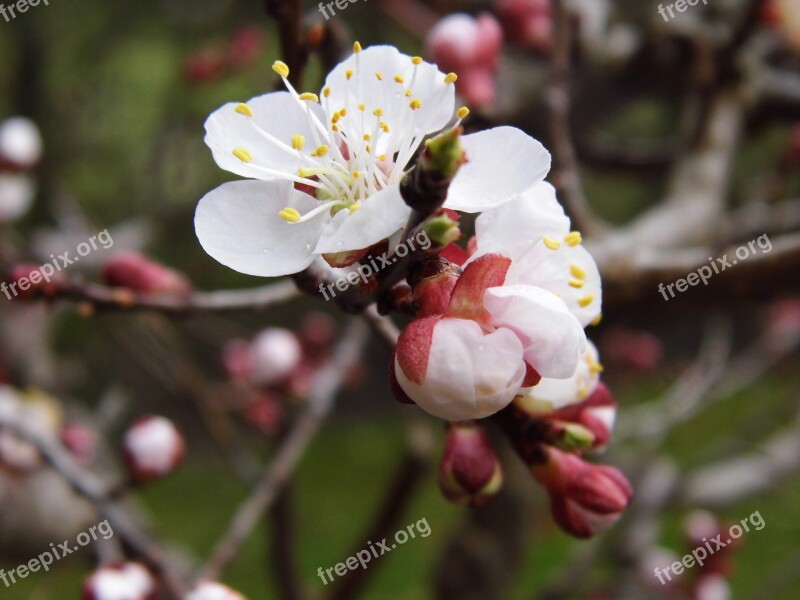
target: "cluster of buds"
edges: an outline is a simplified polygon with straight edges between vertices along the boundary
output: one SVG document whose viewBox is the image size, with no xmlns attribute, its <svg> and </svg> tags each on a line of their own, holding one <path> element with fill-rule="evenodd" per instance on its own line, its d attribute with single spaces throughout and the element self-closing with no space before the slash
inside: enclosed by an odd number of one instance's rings
<svg viewBox="0 0 800 600">
<path fill-rule="evenodd" d="M 554 42 L 554 28 L 550 0 L 498 0 L 495 4 L 495 9 L 500 19 L 506 36 L 509 41 L 526 47 L 537 52 L 547 53 L 552 49 Z"/>
<path fill-rule="evenodd" d="M 245 69 L 254 63 L 263 52 L 266 44 L 265 36 L 261 29 L 251 26 L 244 26 L 235 31 L 231 37 L 222 44 L 209 45 L 189 55 L 186 59 L 183 66 L 184 76 L 189 83 L 196 85 L 210 83 L 229 75 Z"/>
<path fill-rule="evenodd" d="M 135 485 L 141 485 L 161 478 L 173 472 L 181 463 L 185 454 L 185 442 L 183 437 L 172 422 L 164 417 L 156 416 L 145 416 L 135 422 L 125 433 L 122 447 L 124 460 L 127 467 L 131 483 Z"/>
<path fill-rule="evenodd" d="M 24 117 L 13 117 L 0 122 L 0 224 L 12 221 L 24 215 L 30 207 L 36 192 L 36 185 L 31 173 L 41 159 L 43 148 L 43 142 L 38 128 L 34 122 Z"/>
<path fill-rule="evenodd" d="M 463 13 L 457 13 L 445 17 L 432 28 L 426 39 L 427 52 L 431 59 L 444 71 L 458 72 L 459 76 L 456 85 L 458 91 L 467 103 L 477 108 L 483 108 L 491 104 L 496 96 L 494 74 L 498 66 L 503 39 L 503 34 L 500 25 L 494 17 L 487 13 L 480 14 L 477 18 Z"/>
</svg>

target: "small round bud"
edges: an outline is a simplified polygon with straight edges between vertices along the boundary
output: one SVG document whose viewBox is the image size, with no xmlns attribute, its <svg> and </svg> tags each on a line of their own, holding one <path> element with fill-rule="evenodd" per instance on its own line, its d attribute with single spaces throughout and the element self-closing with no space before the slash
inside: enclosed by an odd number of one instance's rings
<svg viewBox="0 0 800 600">
<path fill-rule="evenodd" d="M 490 502 L 501 489 L 504 479 L 502 467 L 492 447 L 485 430 L 474 422 L 451 423 L 446 439 L 444 454 L 441 462 L 438 481 L 441 490 L 445 497 L 457 504 L 473 506 L 481 506 Z"/>
<path fill-rule="evenodd" d="M 36 193 L 36 185 L 33 179 L 24 173 L 4 173 L 0 172 L 0 223 L 9 222 L 19 218 L 27 212 L 31 205 Z"/>
<path fill-rule="evenodd" d="M 87 425 L 80 423 L 67 423 L 61 429 L 59 436 L 63 445 L 67 447 L 79 462 L 89 464 L 95 459 L 99 441 L 97 432 Z"/>
<path fill-rule="evenodd" d="M 204 581 L 198 584 L 183 600 L 247 600 L 246 597 L 226 586 L 216 582 Z"/>
<path fill-rule="evenodd" d="M 155 600 L 156 590 L 156 584 L 150 573 L 141 565 L 137 563 L 125 563 L 125 564 L 101 567 L 92 573 L 86 580 L 83 587 L 83 600 Z"/>
<path fill-rule="evenodd" d="M 51 265 L 38 266 L 31 263 L 24 263 L 13 266 L 8 274 L 7 281 L 7 289 L 13 297 L 18 297 L 24 299 L 34 299 L 40 296 L 54 293 L 65 281 L 64 276 L 60 273 L 55 272 Z"/>
<path fill-rule="evenodd" d="M 285 420 L 285 410 L 277 395 L 267 392 L 258 392 L 251 396 L 245 410 L 245 415 L 249 423 L 257 429 L 268 435 L 274 435 L 278 433 L 283 425 Z"/>
<path fill-rule="evenodd" d="M 126 252 L 112 258 L 104 264 L 102 271 L 102 277 L 105 283 L 110 286 L 127 288 L 137 292 L 150 293 L 170 292 L 175 293 L 187 293 L 191 290 L 191 286 L 185 276 L 154 261 L 138 253 L 132 252 Z"/>
<path fill-rule="evenodd" d="M 129 470 L 132 480 L 140 484 L 163 477 L 174 471 L 183 460 L 185 452 L 185 443 L 183 437 L 170 420 L 159 416 L 147 416 L 134 423 L 125 434 L 123 445 L 124 458 Z"/>
<path fill-rule="evenodd" d="M 204 49 L 186 56 L 183 67 L 183 74 L 186 80 L 191 84 L 200 85 L 212 82 L 218 79 L 224 75 L 226 58 L 217 49 Z"/>
<path fill-rule="evenodd" d="M 13 117 L 0 122 L 0 166 L 15 170 L 26 170 L 31 168 L 39 162 L 43 151 L 43 142 L 38 128 L 34 122 L 24 117 Z"/>
<path fill-rule="evenodd" d="M 263 50 L 265 45 L 265 37 L 263 32 L 260 28 L 251 26 L 243 26 L 235 32 L 228 45 L 226 52 L 226 62 L 233 69 L 242 69 L 250 65 L 256 60 Z"/>
<path fill-rule="evenodd" d="M 302 348 L 296 336 L 290 331 L 280 328 L 269 328 L 258 334 L 251 344 L 249 354 L 252 382 L 258 385 L 273 385 L 287 378 L 300 363 L 303 357 Z"/>
</svg>

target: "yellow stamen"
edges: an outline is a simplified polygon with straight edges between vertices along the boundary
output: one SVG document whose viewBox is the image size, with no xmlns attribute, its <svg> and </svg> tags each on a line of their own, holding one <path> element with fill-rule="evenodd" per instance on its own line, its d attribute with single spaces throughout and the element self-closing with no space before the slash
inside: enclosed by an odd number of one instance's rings
<svg viewBox="0 0 800 600">
<path fill-rule="evenodd" d="M 413 92 L 409 89 L 405 91 L 405 96 L 407 97 L 411 97 L 413 96 Z"/>
<path fill-rule="evenodd" d="M 458 77 L 456 73 L 450 72 L 452 73 L 449 73 L 445 76 L 444 81 L 447 84 L 451 84 L 458 80 L 457 79 Z"/>
<path fill-rule="evenodd" d="M 365 147 L 365 149 L 367 153 L 371 153 L 371 147 L 368 143 Z"/>
<path fill-rule="evenodd" d="M 419 99 L 415 99 L 411 101 L 409 105 L 412 110 L 417 110 L 422 108 L 422 101 Z"/>
<path fill-rule="evenodd" d="M 331 122 L 334 124 L 338 123 L 339 119 L 340 121 L 341 115 L 338 113 L 334 113 L 334 114 L 331 119 Z"/>
<path fill-rule="evenodd" d="M 361 103 L 358 105 L 359 110 L 364 111 L 366 108 L 365 104 Z"/>
<path fill-rule="evenodd" d="M 328 97 L 330 96 L 331 91 L 329 87 L 327 85 L 323 90 L 323 96 L 327 98 Z"/>
<path fill-rule="evenodd" d="M 574 231 L 565 236 L 564 240 L 569 246 L 574 247 L 578 245 L 582 242 L 582 237 L 580 231 Z"/>
<path fill-rule="evenodd" d="M 388 124 L 384 122 L 381 122 L 379 126 L 385 133 L 388 133 L 390 130 L 390 128 Z"/>
<path fill-rule="evenodd" d="M 312 168 L 304 168 L 300 167 L 302 168 L 298 168 L 298 173 L 301 177 L 305 177 L 305 178 L 314 176 L 322 174 L 326 174 L 330 172 L 328 169 L 316 167 Z"/>
<path fill-rule="evenodd" d="M 383 80 L 383 76 L 382 73 L 378 72 L 375 72 L 375 75 L 378 80 L 381 81 Z"/>
<path fill-rule="evenodd" d="M 352 174 L 353 179 L 358 179 L 360 176 L 360 172 L 358 171 L 353 171 Z"/>
<path fill-rule="evenodd" d="M 387 160 L 387 156 L 385 154 L 381 154 L 383 155 L 378 156 L 378 160 L 381 161 L 385 161 Z"/>
<path fill-rule="evenodd" d="M 288 78 L 290 71 L 288 65 L 282 61 L 278 60 L 274 62 L 272 67 L 273 71 L 277 73 L 280 77 L 284 78 Z"/>
<path fill-rule="evenodd" d="M 344 108 L 342 108 L 339 112 L 338 114 L 342 117 L 345 117 L 347 113 L 347 110 Z"/>
<path fill-rule="evenodd" d="M 301 100 L 308 101 L 319 102 L 319 99 L 317 95 L 313 93 L 307 92 L 300 94 L 299 97 Z"/>
<path fill-rule="evenodd" d="M 418 56 L 415 56 L 411 58 L 411 60 L 414 65 L 418 65 L 422 63 L 423 61 L 423 59 L 422 58 Z"/>
<path fill-rule="evenodd" d="M 405 81 L 403 77 L 399 75 L 397 75 L 394 77 L 394 81 L 399 84 L 401 84 Z"/>
<path fill-rule="evenodd" d="M 346 78 L 348 81 L 352 78 L 353 72 L 353 70 L 351 69 L 347 69 L 345 73 L 346 77 Z"/>
<path fill-rule="evenodd" d="M 236 106 L 235 111 L 236 112 L 245 116 L 250 117 L 254 116 L 253 110 L 245 103 L 241 103 Z"/>
<path fill-rule="evenodd" d="M 325 156 L 328 152 L 328 147 L 324 145 L 322 145 L 317 148 L 311 153 L 311 156 L 316 157 L 321 157 Z"/>
<path fill-rule="evenodd" d="M 340 130 L 339 126 L 335 124 L 334 123 L 331 127 L 331 130 L 334 132 L 339 132 Z"/>
<path fill-rule="evenodd" d="M 579 305 L 579 306 L 584 308 L 587 307 L 594 301 L 595 297 L 592 293 L 588 295 L 581 298 L 577 301 Z"/>
<path fill-rule="evenodd" d="M 458 119 L 462 119 L 462 120 L 467 117 L 470 113 L 470 109 L 465 106 L 460 108 L 459 108 L 456 114 L 457 114 Z"/>
<path fill-rule="evenodd" d="M 381 108 L 378 108 L 373 111 L 373 115 L 377 117 L 379 117 L 383 116 L 384 112 Z"/>
<path fill-rule="evenodd" d="M 298 223 L 301 219 L 301 215 L 297 210 L 293 208 L 288 207 L 281 210 L 277 215 L 289 223 Z"/>
<path fill-rule="evenodd" d="M 585 279 L 587 275 L 585 270 L 577 265 L 573 264 L 570 267 L 570 273 L 574 278 L 579 279 Z"/>
<path fill-rule="evenodd" d="M 591 321 L 591 325 L 595 326 L 599 325 L 602 320 L 602 313 L 601 313 Z"/>
<path fill-rule="evenodd" d="M 242 162 L 247 163 L 251 162 L 252 156 L 248 151 L 242 148 L 237 148 L 232 151 L 233 155 L 241 160 Z"/>
<path fill-rule="evenodd" d="M 583 288 L 585 284 L 585 282 L 578 280 L 569 280 L 568 285 L 574 288 L 579 289 Z"/>
<path fill-rule="evenodd" d="M 367 133 L 368 134 L 364 134 L 363 137 L 364 141 L 370 141 L 371 139 L 371 135 Z"/>
<path fill-rule="evenodd" d="M 590 372 L 593 374 L 598 374 L 604 371 L 604 368 L 602 364 L 590 358 L 589 363 Z"/>
<path fill-rule="evenodd" d="M 361 52 L 362 48 L 361 44 L 357 41 L 355 41 L 353 45 L 353 50 L 356 54 L 357 53 Z"/>
<path fill-rule="evenodd" d="M 348 210 L 351 214 L 353 213 L 361 208 L 361 204 L 354 204 L 349 207 L 348 206 Z"/>
<path fill-rule="evenodd" d="M 542 240 L 546 247 L 553 251 L 557 250 L 561 247 L 561 243 L 559 241 L 552 238 L 548 236 L 543 236 Z"/>
<path fill-rule="evenodd" d="M 302 150 L 304 146 L 305 142 L 305 137 L 300 134 L 293 134 L 291 138 L 291 147 L 296 150 Z"/>
</svg>

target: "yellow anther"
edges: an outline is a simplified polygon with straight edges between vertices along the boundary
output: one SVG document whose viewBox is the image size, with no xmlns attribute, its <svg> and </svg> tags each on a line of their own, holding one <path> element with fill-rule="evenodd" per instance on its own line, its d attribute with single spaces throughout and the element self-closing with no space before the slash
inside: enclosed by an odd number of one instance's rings
<svg viewBox="0 0 800 600">
<path fill-rule="evenodd" d="M 364 141 L 370 141 L 371 139 L 371 135 L 367 133 L 363 135 L 363 136 Z"/>
<path fill-rule="evenodd" d="M 582 237 L 580 231 L 572 231 L 566 236 L 565 236 L 564 240 L 569 246 L 574 247 L 582 243 Z"/>
<path fill-rule="evenodd" d="M 351 173 L 353 179 L 358 179 L 360 176 L 360 172 L 358 171 L 353 171 L 352 174 Z"/>
<path fill-rule="evenodd" d="M 306 101 L 319 102 L 319 99 L 317 95 L 313 93 L 307 92 L 306 92 L 299 95 L 299 99 Z"/>
<path fill-rule="evenodd" d="M 353 45 L 353 50 L 356 54 L 357 53 L 361 52 L 362 48 L 361 44 L 357 41 L 355 41 Z"/>
<path fill-rule="evenodd" d="M 382 73 L 378 72 L 375 72 L 375 75 L 378 80 L 381 81 L 383 80 L 383 76 Z"/>
<path fill-rule="evenodd" d="M 593 374 L 598 374 L 603 372 L 604 368 L 602 364 L 590 358 L 589 363 L 590 372 Z"/>
<path fill-rule="evenodd" d="M 334 113 L 334 114 L 331 119 L 331 122 L 334 124 L 338 123 L 339 119 L 340 121 L 341 115 L 338 113 Z"/>
<path fill-rule="evenodd" d="M 327 98 L 328 97 L 329 97 L 331 92 L 330 87 L 326 86 L 323 90 L 323 96 Z"/>
<path fill-rule="evenodd" d="M 327 169 L 318 167 L 308 168 L 298 168 L 298 173 L 300 177 L 306 177 L 304 178 L 315 176 L 322 174 L 328 174 L 330 171 Z"/>
<path fill-rule="evenodd" d="M 341 117 L 345 117 L 347 113 L 347 110 L 344 108 L 342 108 L 338 113 Z"/>
<path fill-rule="evenodd" d="M 588 397 L 588 390 L 584 382 L 580 381 L 578 385 L 578 389 L 579 399 L 582 400 Z"/>
<path fill-rule="evenodd" d="M 423 59 L 422 58 L 418 56 L 415 56 L 411 58 L 411 62 L 415 65 L 418 65 L 422 63 L 423 61 Z"/>
<path fill-rule="evenodd" d="M 400 84 L 404 83 L 405 79 L 400 75 L 396 75 L 394 78 L 394 80 L 395 82 Z"/>
<path fill-rule="evenodd" d="M 242 162 L 247 163 L 251 162 L 252 156 L 248 151 L 242 148 L 237 148 L 232 151 L 233 155 L 241 160 Z"/>
<path fill-rule="evenodd" d="M 359 110 L 364 111 L 366 108 L 365 104 L 361 103 L 358 105 Z"/>
<path fill-rule="evenodd" d="M 351 214 L 355 212 L 361 208 L 361 204 L 356 203 L 348 207 L 348 210 Z"/>
<path fill-rule="evenodd" d="M 456 73 L 452 72 L 450 73 L 449 73 L 445 76 L 444 81 L 447 84 L 451 84 L 455 82 L 456 82 L 458 77 Z"/>
<path fill-rule="evenodd" d="M 293 134 L 291 138 L 291 147 L 296 150 L 300 150 L 304 147 L 305 141 L 305 137 L 300 134 Z"/>
<path fill-rule="evenodd" d="M 388 124 L 384 122 L 381 122 L 379 126 L 380 126 L 384 133 L 388 133 L 390 130 L 390 128 Z"/>
<path fill-rule="evenodd" d="M 599 325 L 602 320 L 602 313 L 600 313 L 591 321 L 591 325 L 595 326 Z"/>
<path fill-rule="evenodd" d="M 574 288 L 579 289 L 583 288 L 585 284 L 585 282 L 580 280 L 573 280 L 575 279 L 568 281 L 568 285 Z"/>
<path fill-rule="evenodd" d="M 409 105 L 412 110 L 417 110 L 422 108 L 422 101 L 419 99 L 415 99 L 411 101 Z"/>
<path fill-rule="evenodd" d="M 253 110 L 245 103 L 241 103 L 236 106 L 235 111 L 236 112 L 245 116 L 250 117 L 254 116 Z"/>
<path fill-rule="evenodd" d="M 577 301 L 579 305 L 579 306 L 584 308 L 587 307 L 594 301 L 595 297 L 592 293 L 588 295 L 581 298 Z"/>
<path fill-rule="evenodd" d="M 311 153 L 311 156 L 316 157 L 324 157 L 328 152 L 328 147 L 324 145 L 322 145 L 317 148 Z"/>
<path fill-rule="evenodd" d="M 367 153 L 371 153 L 372 150 L 370 145 L 368 143 L 365 148 L 365 149 Z"/>
<path fill-rule="evenodd" d="M 570 273 L 574 278 L 579 279 L 585 279 L 587 275 L 586 271 L 577 265 L 571 263 L 570 268 Z"/>
<path fill-rule="evenodd" d="M 561 246 L 561 242 L 552 238 L 548 236 L 543 236 L 542 240 L 546 247 L 552 250 L 558 250 Z"/>
<path fill-rule="evenodd" d="M 346 79 L 349 80 L 351 79 L 353 74 L 353 70 L 351 69 L 347 69 L 345 72 Z"/>
<path fill-rule="evenodd" d="M 381 161 L 385 161 L 387 160 L 387 156 L 385 154 L 381 154 L 383 155 L 378 156 L 378 160 Z"/>
<path fill-rule="evenodd" d="M 456 114 L 458 119 L 462 119 L 462 120 L 467 117 L 470 113 L 470 109 L 465 106 L 460 108 L 459 108 Z"/>
<path fill-rule="evenodd" d="M 290 71 L 288 65 L 282 61 L 278 60 L 274 62 L 272 67 L 274 72 L 275 72 L 281 77 L 286 79 L 289 75 Z"/>
<path fill-rule="evenodd" d="M 384 112 L 383 109 L 379 108 L 377 108 L 373 111 L 373 115 L 377 117 L 379 117 L 383 116 Z"/>
<path fill-rule="evenodd" d="M 281 210 L 277 215 L 289 223 L 298 223 L 301 219 L 301 215 L 297 210 L 293 208 L 288 207 Z"/>
<path fill-rule="evenodd" d="M 331 130 L 335 132 L 339 132 L 340 130 L 339 126 L 335 124 L 334 123 L 331 127 Z"/>
</svg>

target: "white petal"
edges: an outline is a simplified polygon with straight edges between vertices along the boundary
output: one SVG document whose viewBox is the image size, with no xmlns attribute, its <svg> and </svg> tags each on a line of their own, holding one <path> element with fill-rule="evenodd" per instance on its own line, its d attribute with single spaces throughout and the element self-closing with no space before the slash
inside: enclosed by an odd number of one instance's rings
<svg viewBox="0 0 800 600">
<path fill-rule="evenodd" d="M 326 211 L 303 223 L 288 223 L 277 215 L 285 207 L 295 208 L 302 214 L 318 206 L 319 202 L 306 194 L 296 191 L 289 182 L 236 181 L 227 183 L 208 193 L 199 203 L 195 217 L 196 234 L 205 251 L 219 262 L 235 270 L 250 275 L 271 277 L 299 272 L 311 264 L 315 257 L 314 249 L 325 223 L 331 219 Z"/>
<path fill-rule="evenodd" d="M 29 176 L 22 174 L 0 174 L 0 223 L 13 220 L 25 214 L 29 208 L 32 202 L 36 192 L 36 187 L 35 183 Z"/>
<path fill-rule="evenodd" d="M 441 73 L 435 65 L 423 62 L 415 67 L 408 56 L 401 53 L 392 46 L 371 46 L 351 56 L 334 68 L 326 79 L 325 85 L 330 88 L 329 106 L 332 112 L 347 108 L 349 119 L 358 113 L 358 104 L 364 103 L 367 122 L 374 125 L 373 111 L 379 108 L 383 110 L 382 120 L 390 126 L 393 138 L 399 134 L 407 137 L 410 133 L 411 116 L 414 112 L 414 129 L 426 133 L 440 131 L 453 118 L 455 97 L 454 85 L 444 83 L 445 74 Z M 408 106 L 413 98 L 421 100 L 422 108 L 413 112 Z M 404 83 L 400 84 L 394 80 L 395 76 L 403 77 Z M 412 93 L 410 97 L 404 94 L 409 88 Z M 348 80 L 346 74 L 352 70 L 352 77 Z M 375 74 L 380 73 L 382 81 Z"/>
<path fill-rule="evenodd" d="M 245 177 L 266 180 L 277 179 L 279 175 L 270 175 L 256 167 L 264 167 L 296 177 L 298 167 L 310 165 L 295 154 L 277 146 L 258 132 L 254 124 L 290 147 L 293 133 L 304 136 L 306 143 L 303 152 L 308 154 L 316 148 L 308 116 L 304 108 L 287 92 L 273 92 L 252 99 L 246 103 L 254 113 L 253 118 L 235 112 L 238 103 L 228 103 L 211 114 L 205 124 L 206 131 L 205 142 L 212 151 L 215 161 L 221 168 Z M 238 148 L 246 150 L 252 157 L 252 161 L 247 164 L 232 154 Z M 318 104 L 310 103 L 311 108 L 319 115 L 322 111 Z"/>
<path fill-rule="evenodd" d="M 555 187 L 546 182 L 540 182 L 501 206 L 481 213 L 475 222 L 478 253 L 499 252 L 514 259 L 527 250 L 529 246 L 539 241 L 543 235 L 550 235 L 560 239 L 570 231 L 570 221 L 556 197 Z"/>
<path fill-rule="evenodd" d="M 524 347 L 525 359 L 542 377 L 567 378 L 574 373 L 585 347 L 586 338 L 582 327 L 560 299 L 548 291 L 535 287 L 520 285 L 508 285 L 501 287 L 489 288 L 484 295 L 484 305 L 491 314 L 493 326 L 509 328 L 518 335 Z"/>
<path fill-rule="evenodd" d="M 575 371 L 571 377 L 564 379 L 547 378 L 543 377 L 536 386 L 528 389 L 524 395 L 538 402 L 545 402 L 551 405 L 552 409 L 556 410 L 568 405 L 579 402 L 587 398 L 596 389 L 599 379 L 599 373 L 592 367 L 597 365 L 599 358 L 597 350 L 593 343 L 587 339 L 586 349 Z"/>
<path fill-rule="evenodd" d="M 396 362 L 396 372 L 399 384 L 408 395 L 422 408 L 435 416 L 452 421 L 483 418 L 495 413 L 508 405 L 518 392 L 526 371 L 522 358 L 522 346 L 516 335 L 507 329 L 501 329 L 486 335 L 475 321 L 446 318 L 436 324 L 432 339 L 425 382 L 422 386 L 409 381 Z"/>
<path fill-rule="evenodd" d="M 499 127 L 462 137 L 462 143 L 467 155 L 468 162 L 463 165 L 451 183 L 445 207 L 466 212 L 479 212 L 502 205 L 530 187 L 542 181 L 550 169 L 550 155 L 541 143 L 514 127 Z"/>
<path fill-rule="evenodd" d="M 395 233 L 406 224 L 411 211 L 400 195 L 399 186 L 392 185 L 362 201 L 360 208 L 351 214 L 348 210 L 340 210 L 331 222 L 326 226 L 316 247 L 316 252 L 321 254 L 347 251 L 367 248 Z"/>
<path fill-rule="evenodd" d="M 523 254 L 515 257 L 506 279 L 507 283 L 516 283 L 535 286 L 548 290 L 559 297 L 584 327 L 593 321 L 601 312 L 602 290 L 600 273 L 593 258 L 585 248 L 579 245 L 573 247 L 558 239 L 560 245 L 557 250 L 551 250 L 541 241 L 533 245 Z"/>
</svg>

